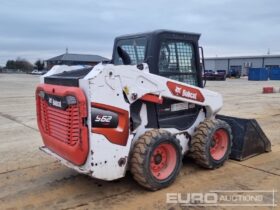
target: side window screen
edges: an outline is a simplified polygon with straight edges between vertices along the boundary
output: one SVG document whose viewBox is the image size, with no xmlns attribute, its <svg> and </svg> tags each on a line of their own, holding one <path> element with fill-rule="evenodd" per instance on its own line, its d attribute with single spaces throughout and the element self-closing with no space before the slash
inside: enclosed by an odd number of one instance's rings
<svg viewBox="0 0 280 210">
<path fill-rule="evenodd" d="M 117 46 L 117 47 L 121 47 L 130 57 L 131 61 L 131 64 L 134 65 L 144 62 L 146 49 L 146 38 L 135 38 L 137 39 L 132 39 L 122 40 L 118 41 Z M 119 65 L 123 64 L 122 60 L 116 52 L 116 54 L 114 58 L 114 64 Z"/>
<path fill-rule="evenodd" d="M 196 72 L 194 53 L 193 46 L 192 44 L 186 41 L 175 41 L 177 40 L 168 41 L 168 40 L 161 43 L 159 58 L 159 74 L 181 82 L 187 83 L 193 85 L 197 85 Z"/>
</svg>

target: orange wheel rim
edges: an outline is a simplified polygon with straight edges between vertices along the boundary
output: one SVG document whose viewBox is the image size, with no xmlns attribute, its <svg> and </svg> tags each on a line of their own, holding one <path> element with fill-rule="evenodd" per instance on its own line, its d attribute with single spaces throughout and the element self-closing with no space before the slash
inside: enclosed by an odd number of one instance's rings
<svg viewBox="0 0 280 210">
<path fill-rule="evenodd" d="M 229 137 L 227 131 L 223 129 L 217 129 L 214 134 L 211 142 L 210 153 L 213 159 L 216 160 L 221 160 L 224 156 L 226 153 L 228 147 Z"/>
<path fill-rule="evenodd" d="M 159 145 L 154 149 L 150 162 L 150 169 L 154 177 L 159 180 L 163 180 L 167 178 L 171 175 L 174 170 L 176 166 L 177 156 L 175 147 L 172 144 L 164 143 Z"/>
</svg>

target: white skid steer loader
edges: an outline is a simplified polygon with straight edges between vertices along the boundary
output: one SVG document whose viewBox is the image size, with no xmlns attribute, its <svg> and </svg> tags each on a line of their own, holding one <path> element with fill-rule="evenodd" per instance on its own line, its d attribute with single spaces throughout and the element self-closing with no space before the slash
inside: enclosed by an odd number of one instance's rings
<svg viewBox="0 0 280 210">
<path fill-rule="evenodd" d="M 46 74 L 41 77 L 41 81 L 36 90 L 37 116 L 38 125 L 44 144 L 40 149 L 61 161 L 61 163 L 77 171 L 102 180 L 112 180 L 124 177 L 128 169 L 139 184 L 151 190 L 157 190 L 168 186 L 174 181 L 180 170 L 183 156 L 188 154 L 201 166 L 212 169 L 222 166 L 229 157 L 241 160 L 266 151 L 270 151 L 270 143 L 255 121 L 216 115 L 223 106 L 222 95 L 203 88 L 202 73 L 198 46 L 199 34 L 162 30 L 118 37 L 115 41 L 112 61 L 105 63 L 101 63 L 93 67 L 71 66 L 55 66 Z"/>
</svg>

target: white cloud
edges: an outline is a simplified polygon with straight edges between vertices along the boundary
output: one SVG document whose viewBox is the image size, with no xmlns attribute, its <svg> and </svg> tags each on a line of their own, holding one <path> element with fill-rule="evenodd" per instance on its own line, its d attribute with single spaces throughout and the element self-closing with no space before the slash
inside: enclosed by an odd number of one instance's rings
<svg viewBox="0 0 280 210">
<path fill-rule="evenodd" d="M 202 33 L 200 44 L 204 46 L 206 56 L 241 54 L 263 54 L 270 48 L 272 53 L 280 52 L 279 34 L 280 30 L 280 15 L 279 11 L 280 2 L 276 0 L 257 0 L 251 1 L 247 0 L 203 0 L 199 1 L 193 0 L 153 0 L 132 1 L 128 0 L 113 0 L 99 1 L 85 0 L 81 1 L 71 0 L 50 0 L 46 1 L 30 0 L 15 0 L 11 1 L 2 0 L 0 10 L 0 65 L 4 65 L 7 59 L 13 59 L 19 56 L 33 61 L 38 58 L 45 59 L 63 53 L 66 47 L 72 52 L 99 54 L 110 58 L 114 37 L 123 34 L 152 30 L 162 28 Z"/>
</svg>

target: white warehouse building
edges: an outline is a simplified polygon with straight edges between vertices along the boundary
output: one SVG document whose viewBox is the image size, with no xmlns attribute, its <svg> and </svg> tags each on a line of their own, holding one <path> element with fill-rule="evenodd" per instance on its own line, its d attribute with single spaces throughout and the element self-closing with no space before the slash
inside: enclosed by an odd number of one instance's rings
<svg viewBox="0 0 280 210">
<path fill-rule="evenodd" d="M 222 57 L 211 57 L 205 58 L 205 69 L 208 70 L 226 70 L 227 72 L 231 69 L 237 70 L 241 70 L 243 76 L 244 75 L 248 75 L 248 69 L 251 68 L 279 68 L 280 66 L 280 55 L 263 55 L 259 56 L 244 56 Z"/>
</svg>

